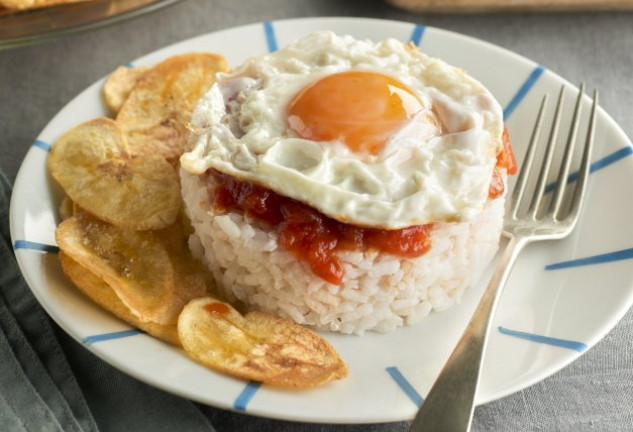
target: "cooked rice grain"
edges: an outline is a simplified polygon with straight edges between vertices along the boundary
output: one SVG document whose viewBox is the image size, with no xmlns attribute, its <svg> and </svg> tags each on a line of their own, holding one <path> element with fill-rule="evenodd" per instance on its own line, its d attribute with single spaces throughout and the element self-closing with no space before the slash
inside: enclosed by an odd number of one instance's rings
<svg viewBox="0 0 633 432">
<path fill-rule="evenodd" d="M 360 334 L 367 330 L 386 332 L 403 325 L 409 325 L 419 321 L 433 311 L 443 311 L 459 301 L 465 288 L 477 281 L 496 252 L 503 223 L 504 199 L 500 198 L 489 202 L 483 212 L 472 221 L 459 223 L 436 223 L 430 234 L 432 247 L 425 255 L 415 258 L 402 258 L 374 251 L 341 253 L 340 257 L 346 271 L 342 285 L 333 285 L 314 275 L 307 264 L 299 261 L 277 243 L 276 234 L 247 221 L 239 213 L 215 214 L 208 195 L 208 184 L 199 177 L 181 170 L 182 191 L 186 209 L 195 231 L 190 240 L 190 246 L 195 256 L 205 261 L 212 272 L 221 290 L 231 302 L 240 301 L 250 308 L 264 310 L 319 329 Z"/>
</svg>

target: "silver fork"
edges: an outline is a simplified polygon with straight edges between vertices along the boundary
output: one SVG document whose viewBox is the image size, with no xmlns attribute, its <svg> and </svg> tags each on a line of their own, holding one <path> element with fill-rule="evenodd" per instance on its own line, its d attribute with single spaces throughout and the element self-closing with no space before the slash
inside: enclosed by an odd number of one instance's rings
<svg viewBox="0 0 633 432">
<path fill-rule="evenodd" d="M 503 235 L 509 239 L 497 268 L 486 289 L 473 316 L 414 419 L 410 428 L 410 432 L 469 432 L 473 414 L 475 398 L 489 327 L 502 290 L 509 276 L 514 263 L 521 250 L 530 242 L 563 238 L 571 233 L 578 221 L 588 178 L 599 92 L 594 92 L 593 101 L 581 163 L 577 179 L 573 187 L 566 187 L 576 140 L 584 92 L 584 83 L 580 89 L 553 195 L 549 203 L 543 199 L 547 193 L 547 181 L 557 139 L 565 91 L 565 86 L 561 89 L 541 168 L 531 197 L 526 192 L 539 138 L 548 96 L 543 98 L 528 148 L 509 205 L 509 211 L 505 219 Z"/>
</svg>

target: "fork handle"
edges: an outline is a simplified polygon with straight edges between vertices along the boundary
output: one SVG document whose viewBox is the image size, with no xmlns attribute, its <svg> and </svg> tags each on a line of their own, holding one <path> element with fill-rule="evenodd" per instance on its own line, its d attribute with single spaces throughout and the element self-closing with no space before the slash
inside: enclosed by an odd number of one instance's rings
<svg viewBox="0 0 633 432">
<path fill-rule="evenodd" d="M 527 243 L 526 237 L 512 236 L 506 246 L 500 262 L 485 291 L 475 312 L 460 339 L 415 417 L 409 432 L 469 432 L 474 408 L 475 398 L 489 327 L 502 290 L 519 253 Z"/>
</svg>

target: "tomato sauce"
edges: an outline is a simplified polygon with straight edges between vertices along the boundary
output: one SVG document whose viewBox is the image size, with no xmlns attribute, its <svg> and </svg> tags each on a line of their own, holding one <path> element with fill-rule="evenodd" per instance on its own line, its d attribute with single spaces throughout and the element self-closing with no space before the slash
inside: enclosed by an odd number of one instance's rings
<svg viewBox="0 0 633 432">
<path fill-rule="evenodd" d="M 503 193 L 505 188 L 502 176 L 501 170 L 505 169 L 508 175 L 512 175 L 516 174 L 517 168 L 516 160 L 510 144 L 509 136 L 506 128 L 504 127 L 503 136 L 502 134 L 503 147 L 497 156 L 497 163 L 494 169 L 491 183 L 489 189 L 489 198 L 494 199 L 500 197 Z"/>
<path fill-rule="evenodd" d="M 230 313 L 230 309 L 226 304 L 218 302 L 214 302 L 216 303 L 210 303 L 204 306 L 204 309 L 210 313 L 214 315 L 221 316 L 225 316 Z"/>
<path fill-rule="evenodd" d="M 433 224 L 421 225 L 395 230 L 388 230 L 361 227 L 339 222 L 296 200 L 282 196 L 272 191 L 247 181 L 241 181 L 212 169 L 207 172 L 213 179 L 216 187 L 209 197 L 217 210 L 238 212 L 269 227 L 277 229 L 279 243 L 298 259 L 307 263 L 315 275 L 333 284 L 341 284 L 345 269 L 337 256 L 337 252 L 357 250 L 365 251 L 370 249 L 403 257 L 415 257 L 420 256 L 430 249 L 429 231 Z"/>
</svg>

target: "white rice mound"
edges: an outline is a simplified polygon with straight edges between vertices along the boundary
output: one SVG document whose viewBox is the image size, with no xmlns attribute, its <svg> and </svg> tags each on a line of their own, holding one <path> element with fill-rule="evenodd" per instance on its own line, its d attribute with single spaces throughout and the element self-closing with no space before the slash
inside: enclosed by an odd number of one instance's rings
<svg viewBox="0 0 633 432">
<path fill-rule="evenodd" d="M 277 233 L 260 227 L 236 213 L 216 214 L 209 199 L 210 181 L 181 170 L 182 192 L 185 208 L 194 228 L 189 244 L 194 256 L 204 261 L 213 274 L 219 289 L 229 302 L 241 301 L 249 309 L 263 310 L 321 330 L 361 334 L 367 330 L 386 332 L 418 322 L 432 311 L 442 311 L 459 302 L 466 287 L 475 283 L 496 253 L 503 224 L 505 197 L 489 201 L 479 216 L 469 222 L 449 223 L 437 223 L 430 232 L 431 248 L 426 254 L 416 258 L 403 258 L 374 251 L 341 253 L 339 257 L 345 269 L 342 285 L 333 285 L 314 275 L 306 263 L 299 261 L 277 243 Z"/>
</svg>

